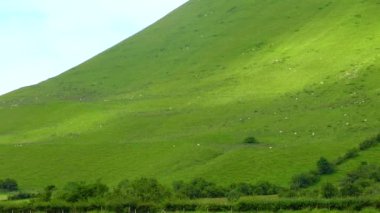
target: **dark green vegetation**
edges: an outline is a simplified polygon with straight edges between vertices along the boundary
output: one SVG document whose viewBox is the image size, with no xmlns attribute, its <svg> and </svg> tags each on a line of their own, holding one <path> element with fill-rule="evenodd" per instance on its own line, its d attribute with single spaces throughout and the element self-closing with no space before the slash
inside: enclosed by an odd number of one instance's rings
<svg viewBox="0 0 380 213">
<path fill-rule="evenodd" d="M 322 157 L 319 160 L 316 164 L 317 168 L 316 170 L 312 170 L 308 172 L 296 175 L 292 177 L 290 188 L 294 190 L 298 190 L 303 188 L 307 188 L 316 184 L 320 181 L 322 176 L 331 175 L 336 172 L 336 168 L 345 162 L 351 159 L 354 159 L 359 156 L 360 152 L 373 148 L 380 144 L 380 133 L 377 136 L 363 141 L 363 142 L 358 145 L 359 148 L 353 148 L 348 150 L 344 155 L 337 158 L 334 163 L 329 162 L 326 158 Z M 371 165 L 366 169 L 355 172 L 348 173 L 347 175 L 350 176 L 350 174 L 355 173 L 358 180 L 363 175 L 371 179 L 377 180 L 377 175 L 380 171 L 375 165 Z M 329 190 L 333 190 L 333 187 L 331 183 L 324 183 L 326 184 L 322 187 L 322 191 Z M 355 187 L 351 189 L 358 189 L 356 194 L 344 193 L 342 191 L 342 195 L 349 195 L 347 196 L 356 195 L 360 195 L 359 187 Z M 343 191 L 346 185 L 351 188 L 352 184 L 348 181 L 343 181 Z M 369 164 L 366 162 L 362 162 L 359 168 L 363 168 Z M 365 187 L 371 185 L 369 184 L 361 186 Z M 326 191 L 327 195 L 331 192 Z M 323 196 L 328 198 L 329 195 Z M 367 174 L 370 173 L 371 175 Z"/>
<path fill-rule="evenodd" d="M 330 183 L 323 184 L 320 191 L 316 190 L 311 194 L 301 190 L 287 189 L 265 182 L 253 185 L 248 183 L 239 183 L 224 187 L 199 177 L 188 182 L 175 181 L 171 188 L 162 185 L 154 178 L 140 178 L 132 181 L 126 180 L 121 181 L 116 187 L 110 188 L 99 181 L 93 183 L 79 182 L 69 182 L 62 189 L 58 189 L 51 185 L 35 194 L 19 192 L 8 197 L 8 200 L 21 200 L 17 203 L 7 202 L 0 202 L 0 211 L 26 211 L 71 212 L 103 211 L 116 212 L 151 212 L 174 211 L 188 211 L 225 212 L 237 211 L 241 212 L 258 211 L 301 210 L 316 209 L 345 210 L 362 210 L 366 208 L 380 209 L 380 193 L 379 189 L 380 183 L 380 167 L 372 164 L 362 163 L 360 167 L 352 171 L 342 180 L 339 188 Z"/>
<path fill-rule="evenodd" d="M 18 189 L 18 185 L 16 181 L 12 179 L 8 178 L 7 178 L 3 180 L 0 180 L 0 191 L 10 192 L 15 191 L 19 190 Z"/>
<path fill-rule="evenodd" d="M 0 177 L 16 178 L 23 190 L 36 190 L 53 183 L 60 189 L 70 180 L 93 182 L 100 178 L 110 187 L 116 186 L 122 176 L 131 179 L 142 177 L 154 177 L 166 187 L 176 180 L 184 180 L 186 184 L 199 176 L 223 188 L 239 181 L 255 185 L 265 181 L 280 187 L 288 187 L 293 177 L 303 174 L 296 189 L 308 186 L 318 188 L 329 182 L 339 188 L 340 180 L 366 160 L 370 165 L 379 159 L 380 148 L 367 142 L 359 148 L 346 152 L 380 131 L 380 26 L 379 17 L 380 5 L 378 0 L 282 0 L 266 1 L 230 0 L 191 1 L 154 25 L 61 75 L 34 86 L 21 89 L 0 97 Z M 330 164 L 339 165 L 331 175 L 322 174 Z M 260 142 L 254 145 L 243 143 L 248 136 L 254 136 Z M 317 170 L 316 163 L 321 156 L 330 161 Z M 238 192 L 230 192 L 230 199 L 236 199 Z M 86 185 L 71 186 L 86 191 Z M 354 182 L 351 191 L 360 183 Z M 336 156 L 343 156 L 335 163 Z"/>
<path fill-rule="evenodd" d="M 255 144 L 259 143 L 256 138 L 252 137 L 248 137 L 244 139 L 244 143 L 249 144 Z"/>
</svg>

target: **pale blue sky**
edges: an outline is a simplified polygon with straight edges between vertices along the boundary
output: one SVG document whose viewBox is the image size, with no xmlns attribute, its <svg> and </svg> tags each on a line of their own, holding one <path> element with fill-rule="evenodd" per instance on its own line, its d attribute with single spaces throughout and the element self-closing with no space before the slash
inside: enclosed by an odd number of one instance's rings
<svg viewBox="0 0 380 213">
<path fill-rule="evenodd" d="M 0 0 L 0 95 L 24 86 L 31 85 L 57 75 L 86 60 L 146 27 L 187 1 L 188 0 Z"/>
</svg>

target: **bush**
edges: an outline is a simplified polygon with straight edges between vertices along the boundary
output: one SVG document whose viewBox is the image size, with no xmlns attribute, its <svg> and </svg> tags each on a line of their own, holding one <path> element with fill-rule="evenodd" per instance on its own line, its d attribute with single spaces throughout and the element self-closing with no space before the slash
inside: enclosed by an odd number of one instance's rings
<svg viewBox="0 0 380 213">
<path fill-rule="evenodd" d="M 380 132 L 375 138 L 378 143 L 380 143 Z"/>
<path fill-rule="evenodd" d="M 259 143 L 257 139 L 254 137 L 248 137 L 244 139 L 244 143 L 249 144 L 255 144 Z"/>
<path fill-rule="evenodd" d="M 3 180 L 0 180 L 0 190 L 11 192 L 12 191 L 17 191 L 18 189 L 18 185 L 16 181 L 13 179 L 7 178 Z"/>
<path fill-rule="evenodd" d="M 344 154 L 345 155 L 340 157 L 336 160 L 335 164 L 338 165 L 339 165 L 348 160 L 354 158 L 358 156 L 359 150 L 355 148 L 349 150 Z"/>
<path fill-rule="evenodd" d="M 113 199 L 117 200 L 121 202 L 146 203 L 158 203 L 163 201 L 171 196 L 170 191 L 162 185 L 155 179 L 151 178 L 141 178 L 130 182 L 127 179 L 119 183 L 113 194 Z"/>
<path fill-rule="evenodd" d="M 76 202 L 80 201 L 87 200 L 90 198 L 101 197 L 105 195 L 108 191 L 108 186 L 107 186 L 99 181 L 96 182 L 92 184 L 87 184 L 84 182 L 70 182 L 65 186 L 61 195 L 62 196 L 59 197 L 68 202 Z"/>
<path fill-rule="evenodd" d="M 380 167 L 376 165 L 370 164 L 365 163 L 367 162 L 363 162 L 356 170 L 349 172 L 343 182 L 343 184 L 346 183 L 354 183 L 360 180 L 367 179 L 368 179 L 372 180 L 376 182 L 380 182 Z"/>
<path fill-rule="evenodd" d="M 326 174 L 330 174 L 334 173 L 335 169 L 334 170 L 334 165 L 329 162 L 326 158 L 322 157 L 321 157 L 319 161 L 318 160 L 317 165 L 319 173 L 319 174 L 323 175 Z"/>
<path fill-rule="evenodd" d="M 358 196 L 360 195 L 362 191 L 360 187 L 355 184 L 351 183 L 347 183 L 349 184 L 345 184 L 340 190 L 340 191 L 343 197 L 344 196 Z"/>
<path fill-rule="evenodd" d="M 363 151 L 364 150 L 366 150 L 377 145 L 380 141 L 378 139 L 379 136 L 369 139 L 366 140 L 359 144 L 359 149 Z"/>
<path fill-rule="evenodd" d="M 48 185 L 50 186 L 45 187 L 44 191 L 42 193 L 41 192 L 39 196 L 42 201 L 50 201 L 54 191 L 57 188 L 53 185 Z"/>
<path fill-rule="evenodd" d="M 32 193 L 20 192 L 19 193 L 12 195 L 8 196 L 8 200 L 17 200 L 28 199 L 36 197 L 36 195 Z"/>
<path fill-rule="evenodd" d="M 292 180 L 291 181 L 291 189 L 296 189 L 305 188 L 314 184 L 318 182 L 320 177 L 319 177 L 318 173 L 311 171 L 313 172 L 304 173 L 293 176 Z"/>
<path fill-rule="evenodd" d="M 235 184 L 231 184 L 229 188 L 229 191 L 237 190 L 241 195 L 250 196 L 248 195 L 253 195 L 254 193 L 254 187 L 256 187 L 248 183 L 233 183 Z"/>
<path fill-rule="evenodd" d="M 367 162 L 362 162 L 362 164 L 355 170 L 348 173 L 343 181 L 342 180 L 341 187 L 341 192 L 343 196 L 358 196 L 367 188 L 374 185 L 375 182 L 380 182 L 380 167 L 376 165 L 365 163 Z"/>
<path fill-rule="evenodd" d="M 323 198 L 329 198 L 336 197 L 339 193 L 339 192 L 338 188 L 334 186 L 334 185 L 330 183 L 328 183 L 324 184 L 321 188 L 321 194 Z"/>
<path fill-rule="evenodd" d="M 202 178 L 198 178 L 194 179 L 188 183 L 181 182 L 177 182 L 173 183 L 174 191 L 177 195 L 182 196 L 184 196 L 191 199 L 200 198 L 211 198 L 224 197 L 226 193 L 226 189 L 216 185 L 215 183 L 207 181 Z"/>
<path fill-rule="evenodd" d="M 273 195 L 278 193 L 280 189 L 280 187 L 275 185 L 268 182 L 262 182 L 257 184 L 256 184 L 253 189 L 254 194 L 259 195 Z"/>
<path fill-rule="evenodd" d="M 131 195 L 139 201 L 148 202 L 160 202 L 169 197 L 170 197 L 170 191 L 162 185 L 155 179 L 151 178 L 141 178 L 131 182 L 130 192 L 130 196 Z"/>
</svg>

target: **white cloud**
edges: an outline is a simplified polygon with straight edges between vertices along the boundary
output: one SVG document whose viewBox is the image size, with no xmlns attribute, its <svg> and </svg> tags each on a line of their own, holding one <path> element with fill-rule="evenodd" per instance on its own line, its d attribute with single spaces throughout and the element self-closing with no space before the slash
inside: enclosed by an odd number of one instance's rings
<svg viewBox="0 0 380 213">
<path fill-rule="evenodd" d="M 0 51 L 0 56 L 2 63 L 0 63 L 0 94 L 13 90 L 19 87 L 36 83 L 58 74 L 82 62 L 144 28 L 188 0 L 79 0 L 13 0 L 11 1 L 0 1 Z"/>
</svg>

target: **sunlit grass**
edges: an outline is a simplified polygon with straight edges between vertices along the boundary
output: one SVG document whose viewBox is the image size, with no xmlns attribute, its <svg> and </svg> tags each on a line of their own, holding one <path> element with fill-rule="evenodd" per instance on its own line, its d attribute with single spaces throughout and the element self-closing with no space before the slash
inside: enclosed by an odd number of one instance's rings
<svg viewBox="0 0 380 213">
<path fill-rule="evenodd" d="M 192 1 L 169 16 L 142 32 L 62 75 L 35 86 L 16 91 L 0 98 L 0 177 L 11 177 L 19 180 L 22 188 L 29 189 L 40 188 L 48 184 L 62 185 L 67 181 L 100 179 L 112 185 L 123 179 L 144 176 L 155 177 L 167 185 L 174 180 L 186 180 L 200 176 L 220 184 L 243 181 L 254 183 L 263 179 L 286 187 L 294 174 L 311 170 L 321 155 L 333 160 L 364 139 L 378 133 L 380 128 L 380 23 L 378 19 L 379 4 L 373 0 L 362 1 L 352 0 L 331 2 L 327 0 L 307 1 L 286 0 L 276 1 Z M 335 181 L 361 161 L 377 159 L 375 151 L 349 162 L 327 179 Z M 261 142 L 257 145 L 244 145 L 243 139 L 252 135 Z"/>
</svg>

